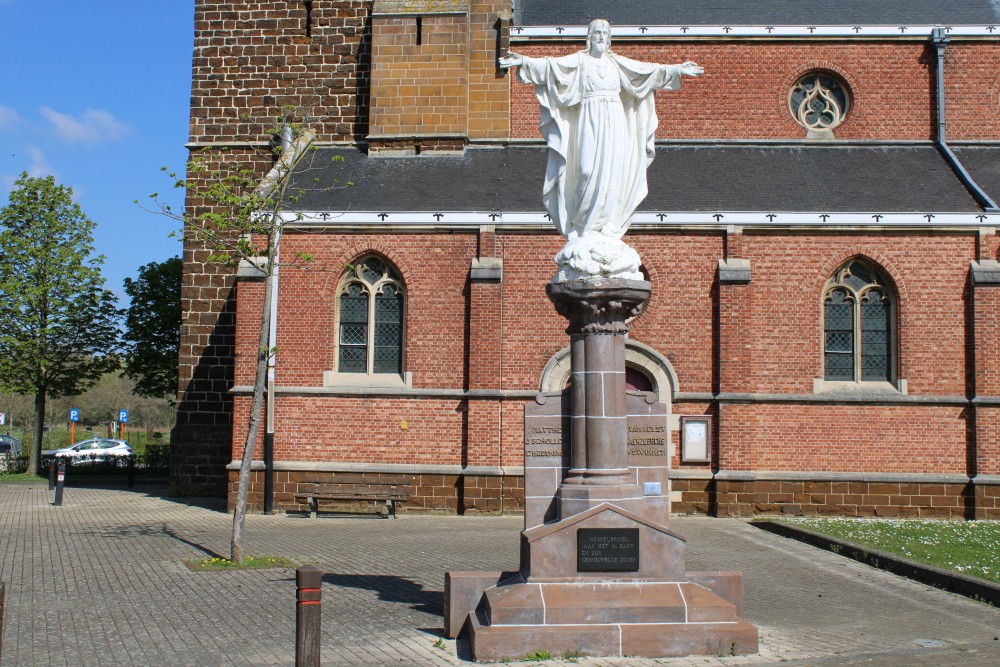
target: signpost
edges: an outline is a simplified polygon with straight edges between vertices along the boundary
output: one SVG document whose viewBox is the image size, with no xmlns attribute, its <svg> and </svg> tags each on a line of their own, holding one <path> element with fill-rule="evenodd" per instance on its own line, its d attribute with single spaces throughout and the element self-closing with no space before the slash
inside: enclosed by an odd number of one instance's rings
<svg viewBox="0 0 1000 667">
<path fill-rule="evenodd" d="M 119 437 L 124 440 L 125 432 L 125 426 L 129 420 L 129 410 L 125 409 L 120 409 L 118 412 L 118 422 L 120 426 L 120 433 Z"/>
<path fill-rule="evenodd" d="M 76 424 L 79 420 L 80 416 L 80 410 L 72 407 L 69 411 L 69 419 L 71 426 L 71 433 L 70 444 L 74 444 L 76 441 L 75 434 L 75 430 Z"/>
</svg>

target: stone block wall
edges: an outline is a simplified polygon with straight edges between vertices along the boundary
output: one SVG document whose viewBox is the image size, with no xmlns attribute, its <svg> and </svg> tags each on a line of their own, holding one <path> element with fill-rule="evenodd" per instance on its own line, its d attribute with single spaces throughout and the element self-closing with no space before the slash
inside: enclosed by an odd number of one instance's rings
<svg viewBox="0 0 1000 667">
<path fill-rule="evenodd" d="M 956 519 L 974 518 L 974 508 L 982 508 L 982 515 L 975 518 L 997 518 L 998 486 L 982 486 L 981 499 L 976 499 L 969 483 L 926 482 L 881 482 L 861 481 L 785 480 L 728 481 L 709 479 L 675 479 L 671 485 L 678 499 L 671 504 L 673 513 L 711 513 L 718 516 L 790 515 L 795 516 L 838 516 L 907 518 Z"/>
<path fill-rule="evenodd" d="M 255 2 L 196 0 L 190 139 L 193 143 L 246 142 L 266 143 L 271 139 L 269 132 L 286 106 L 294 108 L 293 115 L 310 123 L 322 139 L 364 139 L 368 129 L 367 109 L 369 100 L 370 27 L 369 22 L 372 0 L 314 0 L 310 1 L 276 0 Z"/>
<path fill-rule="evenodd" d="M 397 511 L 401 514 L 494 514 L 523 512 L 523 476 L 483 476 L 450 474 L 390 473 L 391 477 L 405 476 L 413 479 L 412 495 L 410 501 L 401 505 Z M 328 483 L 337 480 L 338 472 L 307 472 L 278 470 L 275 474 L 275 506 L 281 510 L 293 512 L 309 512 L 308 503 L 298 503 L 293 496 L 297 493 L 310 490 L 314 483 Z M 371 501 L 343 502 L 327 501 L 320 504 L 320 511 L 371 512 L 384 507 L 384 503 L 377 505 Z M 263 471 L 253 471 L 247 503 L 250 511 L 263 511 Z M 238 471 L 230 471 L 230 498 L 235 497 Z M 374 485 L 386 475 L 378 473 L 365 473 Z M 356 478 L 358 473 L 344 473 Z"/>
<path fill-rule="evenodd" d="M 222 159 L 254 168 L 262 178 L 273 164 L 273 130 L 290 107 L 293 120 L 310 124 L 324 140 L 362 139 L 368 132 L 370 37 L 368 21 L 372 0 L 315 0 L 310 3 L 280 0 L 259 2 L 196 0 L 189 146 L 193 157 L 206 150 L 223 149 Z M 208 248 L 187 237 L 183 254 L 184 266 L 177 422 L 171 438 L 172 455 L 171 488 L 178 495 L 224 495 L 233 434 L 231 389 L 234 381 L 236 303 L 233 268 L 206 261 Z M 205 210 L 203 203 L 189 196 L 185 208 L 196 215 Z M 198 183 L 194 174 L 188 173 L 190 183 Z"/>
<path fill-rule="evenodd" d="M 417 152 L 440 150 L 459 151 L 470 140 L 506 139 L 508 135 L 508 114 L 509 106 L 507 76 L 496 65 L 497 53 L 509 42 L 509 3 L 492 0 L 476 0 L 457 4 L 454 12 L 439 14 L 419 14 L 419 2 L 406 15 L 376 13 L 372 19 L 372 80 L 370 150 Z"/>
<path fill-rule="evenodd" d="M 508 76 L 505 72 L 498 69 L 496 61 L 498 54 L 506 53 L 510 39 L 510 22 L 507 18 L 511 5 L 510 0 L 470 0 L 469 79 L 468 135 L 470 140 L 505 139 L 509 136 L 509 116 L 510 106 Z"/>
<path fill-rule="evenodd" d="M 214 496 L 224 494 L 226 482 L 225 466 L 229 461 L 232 436 L 232 387 L 236 350 L 235 334 L 237 302 L 233 267 L 210 259 L 213 252 L 208 244 L 197 239 L 193 233 L 186 233 L 183 255 L 184 268 L 181 292 L 182 315 L 179 357 L 178 412 L 171 438 L 171 491 L 177 495 L 194 496 Z M 209 169 L 216 169 L 221 164 L 240 165 L 264 174 L 274 159 L 266 148 L 236 148 L 224 151 L 205 148 L 194 155 L 206 161 Z M 209 211 L 208 203 L 190 194 L 186 203 L 187 211 Z M 188 180 L 193 192 L 205 185 L 204 175 L 190 173 Z"/>
<path fill-rule="evenodd" d="M 390 17 L 376 16 L 373 21 L 372 113 L 371 134 L 376 137 L 450 134 L 466 136 L 468 97 L 469 16 L 465 14 L 454 15 Z"/>
</svg>

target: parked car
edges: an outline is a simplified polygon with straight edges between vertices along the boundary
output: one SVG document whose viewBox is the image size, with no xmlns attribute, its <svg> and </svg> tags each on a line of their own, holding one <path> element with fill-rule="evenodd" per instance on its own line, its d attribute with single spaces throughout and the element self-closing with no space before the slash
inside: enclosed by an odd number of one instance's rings
<svg viewBox="0 0 1000 667">
<path fill-rule="evenodd" d="M 0 435 L 0 455 L 8 455 L 11 457 L 16 457 L 21 455 L 22 451 L 22 441 L 9 435 Z"/>
<path fill-rule="evenodd" d="M 126 467 L 130 458 L 134 455 L 134 450 L 126 441 L 122 440 L 99 438 L 94 438 L 79 442 L 68 447 L 52 451 L 48 454 L 57 460 L 64 459 L 71 465 L 84 465 L 102 463 L 114 464 L 119 467 Z"/>
</svg>

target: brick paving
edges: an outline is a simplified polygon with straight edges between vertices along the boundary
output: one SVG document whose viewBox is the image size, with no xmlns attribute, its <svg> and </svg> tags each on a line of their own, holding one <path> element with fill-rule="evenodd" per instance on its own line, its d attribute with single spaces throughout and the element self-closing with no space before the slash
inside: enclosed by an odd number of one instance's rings
<svg viewBox="0 0 1000 667">
<path fill-rule="evenodd" d="M 8 583 L 2 667 L 26 665 L 288 665 L 294 662 L 294 571 L 287 569 L 194 573 L 182 561 L 227 553 L 231 518 L 214 501 L 192 504 L 163 497 L 161 486 L 135 490 L 67 487 L 63 507 L 55 508 L 44 484 L 0 484 L 0 579 Z M 752 656 L 663 659 L 551 659 L 544 664 L 597 666 L 822 665 L 890 667 L 895 665 L 976 667 L 1000 664 L 1000 610 L 891 575 L 791 540 L 772 535 L 735 520 L 679 517 L 670 526 L 688 538 L 688 569 L 742 569 L 745 577 L 745 617 L 761 629 L 761 654 Z M 324 568 L 323 657 L 327 665 L 469 665 L 467 646 L 440 638 L 443 577 L 445 570 L 510 569 L 516 564 L 521 517 L 402 516 L 396 520 L 354 517 L 251 516 L 247 520 L 248 553 L 286 556 Z"/>
</svg>

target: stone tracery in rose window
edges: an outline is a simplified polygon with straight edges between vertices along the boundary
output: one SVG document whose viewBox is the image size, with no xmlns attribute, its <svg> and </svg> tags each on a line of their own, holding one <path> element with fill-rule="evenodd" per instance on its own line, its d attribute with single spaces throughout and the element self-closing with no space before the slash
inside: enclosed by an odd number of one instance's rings
<svg viewBox="0 0 1000 667">
<path fill-rule="evenodd" d="M 789 96 L 789 105 L 792 116 L 797 122 L 808 130 L 810 138 L 833 138 L 833 130 L 846 119 L 850 106 L 850 98 L 846 85 L 841 80 L 829 73 L 812 71 L 799 78 L 791 90 Z"/>
</svg>

